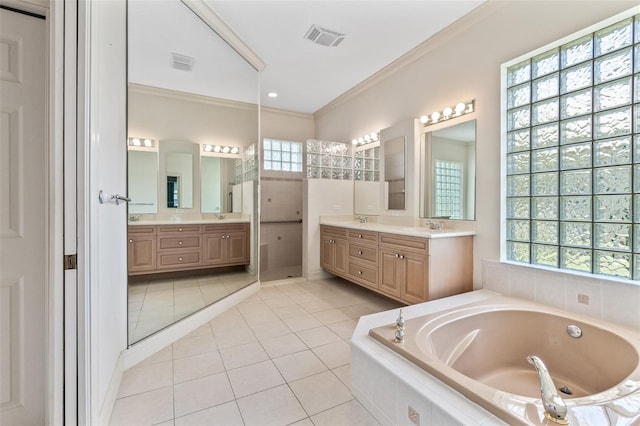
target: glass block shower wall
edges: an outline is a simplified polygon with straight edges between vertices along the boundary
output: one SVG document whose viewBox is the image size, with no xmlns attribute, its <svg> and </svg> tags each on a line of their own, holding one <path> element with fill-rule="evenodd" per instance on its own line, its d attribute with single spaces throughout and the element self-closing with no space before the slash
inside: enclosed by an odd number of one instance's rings
<svg viewBox="0 0 640 426">
<path fill-rule="evenodd" d="M 505 87 L 506 93 L 506 192 L 506 260 L 603 275 L 640 280 L 640 15 L 636 15 L 507 67 Z"/>
</svg>

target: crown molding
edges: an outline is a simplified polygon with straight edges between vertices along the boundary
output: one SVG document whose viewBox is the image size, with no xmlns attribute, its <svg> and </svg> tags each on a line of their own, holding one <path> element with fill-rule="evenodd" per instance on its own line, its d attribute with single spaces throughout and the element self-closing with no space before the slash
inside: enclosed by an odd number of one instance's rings
<svg viewBox="0 0 640 426">
<path fill-rule="evenodd" d="M 393 62 L 383 68 L 333 100 L 312 114 L 316 120 L 319 118 L 352 99 L 363 92 L 378 84 L 409 65 L 422 58 L 432 51 L 440 47 L 448 41 L 458 36 L 485 19 L 489 16 L 500 11 L 504 4 L 501 0 L 487 0 L 487 1 L 432 36 Z"/>
<path fill-rule="evenodd" d="M 149 86 L 133 83 L 128 83 L 128 90 L 135 93 L 157 96 L 178 100 L 194 102 L 205 104 L 237 109 L 244 110 L 256 111 L 259 105 L 255 104 L 206 96 L 202 95 L 162 88 Z"/>
<path fill-rule="evenodd" d="M 299 112 L 271 107 L 260 106 L 261 111 L 280 115 L 284 115 L 299 118 L 314 120 L 314 115 L 310 113 Z"/>
</svg>

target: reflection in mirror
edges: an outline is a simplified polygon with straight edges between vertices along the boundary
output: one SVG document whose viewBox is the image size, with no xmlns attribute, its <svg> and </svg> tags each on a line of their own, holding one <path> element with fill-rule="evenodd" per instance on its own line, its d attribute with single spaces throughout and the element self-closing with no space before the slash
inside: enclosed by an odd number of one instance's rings
<svg viewBox="0 0 640 426">
<path fill-rule="evenodd" d="M 193 158 L 191 154 L 185 153 L 169 152 L 166 156 L 166 171 L 167 193 L 167 208 L 193 208 Z"/>
<path fill-rule="evenodd" d="M 390 210 L 404 210 L 405 208 L 405 148 L 405 137 L 401 136 L 390 140 L 384 141 L 383 145 L 384 159 L 384 178 L 385 184 L 384 191 L 386 203 L 386 208 Z"/>
<path fill-rule="evenodd" d="M 128 152 L 128 195 L 132 200 L 129 204 L 129 214 L 154 214 L 158 212 L 158 153 L 154 150 L 134 150 L 130 149 Z"/>
<path fill-rule="evenodd" d="M 145 136 L 157 142 L 155 190 L 148 187 L 145 194 L 157 196 L 156 211 L 131 214 L 128 229 L 128 262 L 129 344 L 133 344 L 201 309 L 222 299 L 257 280 L 257 179 L 255 146 L 259 135 L 259 72 L 222 39 L 207 22 L 214 13 L 210 10 L 203 11 L 201 17 L 191 10 L 191 5 L 200 10 L 209 8 L 204 2 L 129 0 L 128 5 L 128 131 L 131 136 Z M 200 146 L 213 143 L 238 147 L 240 151 L 237 158 L 220 160 L 219 172 L 208 169 L 207 160 L 200 162 Z M 190 71 L 172 66 L 172 52 L 196 59 Z M 129 156 L 130 168 L 136 164 L 135 154 Z"/>
<path fill-rule="evenodd" d="M 421 217 L 457 220 L 475 220 L 475 150 L 476 120 L 471 120 L 424 134 L 423 153 L 421 160 L 422 177 L 421 194 Z"/>
<path fill-rule="evenodd" d="M 354 214 L 367 216 L 380 215 L 380 142 L 375 142 L 365 145 L 357 146 L 354 150 Z"/>
</svg>

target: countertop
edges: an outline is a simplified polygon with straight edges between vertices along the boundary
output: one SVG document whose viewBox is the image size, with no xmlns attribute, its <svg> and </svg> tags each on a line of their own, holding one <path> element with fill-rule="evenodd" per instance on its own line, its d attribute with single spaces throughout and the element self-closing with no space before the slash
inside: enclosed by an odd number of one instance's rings
<svg viewBox="0 0 640 426">
<path fill-rule="evenodd" d="M 351 229 L 390 233 L 431 239 L 470 236 L 477 235 L 476 231 L 446 229 L 440 230 L 433 230 L 425 226 L 411 226 L 384 224 L 376 223 L 372 222 L 368 223 L 360 223 L 349 221 L 340 220 L 322 219 L 320 225 L 326 225 L 347 228 Z"/>
<path fill-rule="evenodd" d="M 244 223 L 250 223 L 249 219 L 235 218 L 227 218 L 223 219 L 160 219 L 128 221 L 128 226 L 155 225 L 169 225 L 192 224 L 221 224 Z"/>
</svg>

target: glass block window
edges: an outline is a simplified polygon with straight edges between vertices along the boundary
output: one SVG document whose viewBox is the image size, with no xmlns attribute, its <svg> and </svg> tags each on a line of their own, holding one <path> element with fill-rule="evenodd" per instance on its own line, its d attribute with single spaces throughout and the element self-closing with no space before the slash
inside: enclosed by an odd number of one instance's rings
<svg viewBox="0 0 640 426">
<path fill-rule="evenodd" d="M 354 151 L 353 175 L 353 179 L 360 181 L 378 182 L 380 179 L 380 150 L 379 143 L 376 143 L 376 145 L 368 148 L 362 147 Z"/>
<path fill-rule="evenodd" d="M 600 29 L 517 62 L 504 64 L 506 111 L 504 118 L 506 167 L 506 197 L 504 210 L 506 214 L 505 251 L 507 260 L 556 268 L 640 280 L 640 14 Z"/>
<path fill-rule="evenodd" d="M 307 141 L 307 179 L 314 179 L 351 180 L 353 175 L 353 170 L 352 143 L 347 143 L 317 140 L 311 139 Z"/>
<path fill-rule="evenodd" d="M 453 219 L 462 219 L 463 217 L 463 164 L 459 162 L 436 160 L 435 165 L 435 198 L 434 202 L 435 210 L 435 216 Z"/>
<path fill-rule="evenodd" d="M 303 172 L 303 144 L 300 142 L 296 142 L 265 139 L 263 145 L 263 166 L 264 170 L 268 170 L 288 172 Z"/>
</svg>

